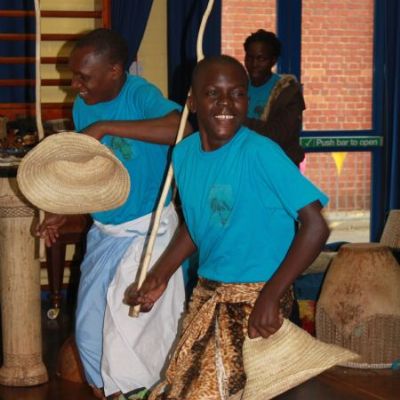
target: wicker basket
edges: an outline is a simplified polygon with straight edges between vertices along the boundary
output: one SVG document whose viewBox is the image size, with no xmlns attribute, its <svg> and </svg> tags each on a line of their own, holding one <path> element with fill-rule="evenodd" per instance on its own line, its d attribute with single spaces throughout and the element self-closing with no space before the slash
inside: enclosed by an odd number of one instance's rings
<svg viewBox="0 0 400 400">
<path fill-rule="evenodd" d="M 316 336 L 320 340 L 347 348 L 359 354 L 359 358 L 345 366 L 361 368 L 389 368 L 395 360 L 400 359 L 400 267 L 387 246 L 375 243 L 367 244 L 349 244 L 342 246 L 332 263 L 323 284 L 320 297 L 317 303 L 316 320 Z"/>
</svg>

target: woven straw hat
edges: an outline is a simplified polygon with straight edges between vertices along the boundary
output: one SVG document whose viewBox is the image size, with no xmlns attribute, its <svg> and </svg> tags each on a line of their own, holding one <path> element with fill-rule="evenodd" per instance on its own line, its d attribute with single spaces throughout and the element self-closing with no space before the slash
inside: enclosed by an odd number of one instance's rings
<svg viewBox="0 0 400 400">
<path fill-rule="evenodd" d="M 20 190 L 29 201 L 40 209 L 57 214 L 81 214 L 109 210 L 122 205 L 126 200 L 130 191 L 130 181 L 128 172 L 122 164 L 111 151 L 97 140 L 87 135 L 69 132 L 50 135 L 42 141 L 24 157 L 18 169 L 17 179 Z"/>
<path fill-rule="evenodd" d="M 245 340 L 243 348 L 243 359 L 247 380 L 243 395 L 242 400 L 265 400 L 270 399 L 300 384 L 339 363 L 355 358 L 357 354 L 343 348 L 333 345 L 324 343 L 316 339 L 309 334 L 285 318 L 282 327 L 273 335 L 266 339 L 260 338 Z"/>
</svg>

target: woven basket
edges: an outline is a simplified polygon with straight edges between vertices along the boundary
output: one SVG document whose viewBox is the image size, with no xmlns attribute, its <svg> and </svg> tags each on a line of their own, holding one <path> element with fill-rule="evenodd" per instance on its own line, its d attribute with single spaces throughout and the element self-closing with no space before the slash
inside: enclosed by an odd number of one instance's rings
<svg viewBox="0 0 400 400">
<path fill-rule="evenodd" d="M 316 337 L 325 342 L 341 346 L 360 354 L 359 358 L 343 365 L 360 368 L 389 368 L 395 360 L 400 359 L 400 267 L 387 246 L 375 243 L 369 244 L 349 244 L 342 246 L 336 258 L 333 260 L 322 287 L 320 297 L 317 303 L 316 320 Z"/>
<path fill-rule="evenodd" d="M 400 249 L 400 210 L 391 210 L 387 219 L 381 238 L 380 243 L 394 249 Z"/>
</svg>

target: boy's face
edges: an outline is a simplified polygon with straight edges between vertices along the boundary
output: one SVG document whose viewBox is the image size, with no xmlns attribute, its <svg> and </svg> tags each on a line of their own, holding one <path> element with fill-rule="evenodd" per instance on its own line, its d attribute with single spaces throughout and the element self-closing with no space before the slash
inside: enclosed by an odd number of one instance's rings
<svg viewBox="0 0 400 400">
<path fill-rule="evenodd" d="M 111 100 L 118 95 L 120 88 L 119 84 L 122 70 L 118 64 L 114 65 L 110 64 L 104 57 L 95 53 L 92 47 L 81 47 L 73 50 L 69 61 L 69 65 L 72 72 L 72 88 L 78 92 L 79 96 L 83 99 L 85 103 L 90 105 Z"/>
<path fill-rule="evenodd" d="M 271 56 L 271 52 L 269 47 L 266 43 L 262 42 L 253 42 L 249 44 L 249 45 L 245 55 L 245 65 L 249 75 L 251 83 L 255 86 L 260 86 L 266 82 L 271 74 L 271 70 L 276 62 L 276 58 Z"/>
<path fill-rule="evenodd" d="M 189 98 L 189 106 L 192 112 L 197 113 L 197 117 L 203 148 L 206 151 L 214 150 L 229 142 L 239 129 L 246 117 L 248 105 L 247 86 L 248 79 L 244 70 L 238 65 L 231 63 L 220 63 L 214 62 L 203 67 L 198 73 L 195 81 L 192 86 L 192 92 Z"/>
</svg>

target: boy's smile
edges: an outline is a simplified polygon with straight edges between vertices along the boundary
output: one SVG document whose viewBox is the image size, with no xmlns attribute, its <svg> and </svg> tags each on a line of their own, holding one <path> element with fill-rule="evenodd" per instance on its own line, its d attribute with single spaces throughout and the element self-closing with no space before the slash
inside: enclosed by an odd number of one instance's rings
<svg viewBox="0 0 400 400">
<path fill-rule="evenodd" d="M 248 104 L 247 87 L 248 78 L 242 66 L 238 63 L 230 62 L 212 61 L 207 64 L 202 65 L 198 72 L 194 83 L 192 86 L 192 93 L 189 99 L 189 105 L 192 112 L 196 111 L 203 148 L 206 151 L 212 151 L 222 146 L 231 140 L 238 130 L 246 118 Z"/>
</svg>

